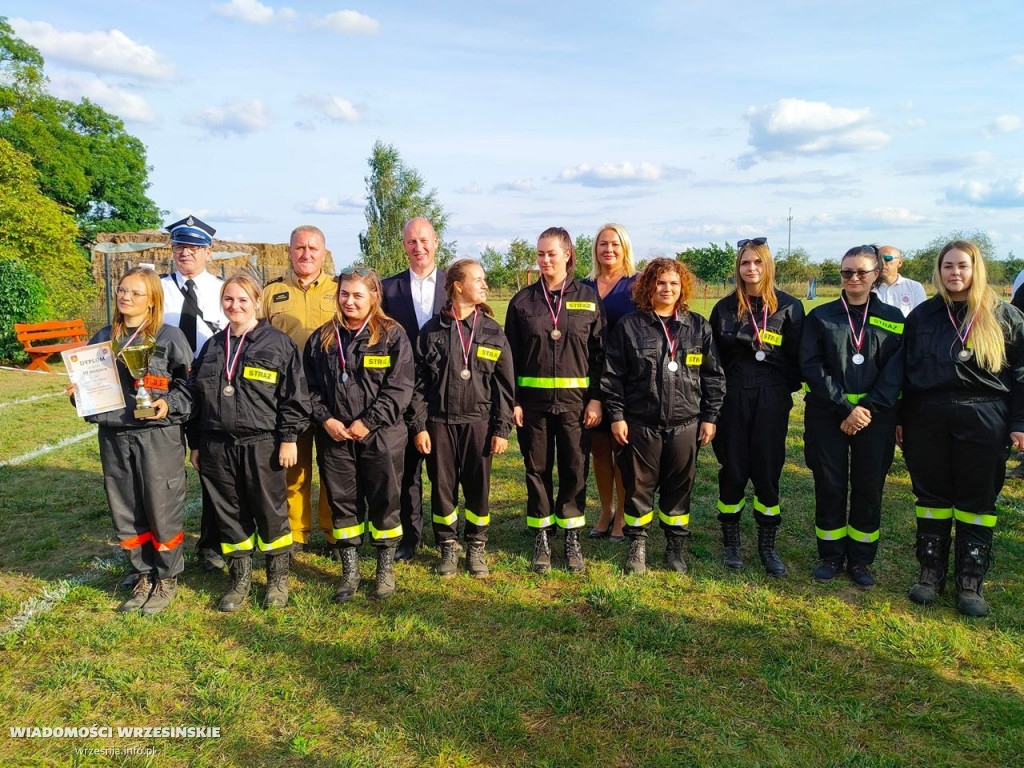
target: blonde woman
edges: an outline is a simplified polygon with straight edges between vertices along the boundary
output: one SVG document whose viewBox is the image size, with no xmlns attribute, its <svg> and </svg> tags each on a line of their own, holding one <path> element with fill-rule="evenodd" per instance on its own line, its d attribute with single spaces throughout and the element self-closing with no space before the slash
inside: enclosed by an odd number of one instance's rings
<svg viewBox="0 0 1024 768">
<path fill-rule="evenodd" d="M 753 513 L 758 529 L 758 553 L 769 576 L 784 576 L 787 569 L 775 549 L 776 535 L 781 522 L 779 485 L 785 458 L 785 445 L 794 390 L 800 389 L 799 348 L 804 312 L 801 301 L 775 287 L 775 263 L 765 237 L 738 241 L 735 269 L 735 292 L 721 299 L 711 311 L 710 322 L 727 380 L 726 394 L 713 447 L 720 465 L 718 509 L 724 544 L 724 565 L 734 570 L 743 567 L 740 539 L 740 517 L 744 507 L 747 482 L 754 484 Z"/>
<path fill-rule="evenodd" d="M 901 426 L 898 431 L 917 500 L 917 558 L 921 567 L 918 581 L 910 591 L 910 599 L 922 605 L 934 602 L 945 587 L 953 526 L 956 522 L 955 577 L 959 611 L 968 616 L 986 616 L 990 609 L 982 594 L 983 581 L 990 564 L 998 494 L 1003 486 L 1008 442 L 1024 451 L 1024 317 L 1015 307 L 1001 301 L 987 285 L 987 273 L 979 248 L 973 243 L 959 240 L 948 243 L 938 255 L 932 277 L 937 295 L 917 307 L 907 319 L 904 347 L 905 372 Z"/>
<path fill-rule="evenodd" d="M 620 319 L 636 310 L 632 295 L 632 288 L 638 277 L 633 259 L 631 241 L 624 227 L 615 223 L 607 223 L 599 229 L 594 239 L 592 253 L 593 266 L 588 277 L 581 282 L 594 288 L 597 292 L 606 315 L 606 336 L 610 337 L 611 332 Z M 593 539 L 608 538 L 616 542 L 624 540 L 624 493 L 621 475 L 615 464 L 609 420 L 606 413 L 600 424 L 591 430 L 591 451 L 595 481 L 599 494 L 601 509 L 599 520 L 588 535 Z"/>
<path fill-rule="evenodd" d="M 229 325 L 206 342 L 194 366 L 192 385 L 197 416 L 189 428 L 191 459 L 213 508 L 222 538 L 221 550 L 230 567 L 231 585 L 218 606 L 222 612 L 239 611 L 245 604 L 251 587 L 253 551 L 264 553 L 268 585 L 263 607 L 279 608 L 287 604 L 292 536 L 288 517 L 286 470 L 296 464 L 298 436 L 306 429 L 309 418 L 309 400 L 303 376 L 300 352 L 290 337 L 258 317 L 262 291 L 259 285 L 247 274 L 236 274 L 226 280 L 221 289 L 221 305 Z"/>
<path fill-rule="evenodd" d="M 177 577 L 183 569 L 183 514 L 186 484 L 184 465 L 185 444 L 181 426 L 191 415 L 192 399 L 187 386 L 188 369 L 193 357 L 185 335 L 177 328 L 163 324 L 164 295 L 158 274 L 149 268 L 134 268 L 127 271 L 118 284 L 112 325 L 99 330 L 90 343 L 111 342 L 126 407 L 86 418 L 97 425 L 104 484 L 117 538 L 127 555 L 131 570 L 137 577 L 132 595 L 119 607 L 122 612 L 161 613 L 170 605 L 176 595 Z M 149 363 L 147 388 L 155 397 L 153 417 L 135 418 L 136 382 L 124 362 L 122 351 L 149 338 L 155 340 L 155 350 Z M 67 395 L 74 396 L 75 384 L 67 388 Z"/>
</svg>

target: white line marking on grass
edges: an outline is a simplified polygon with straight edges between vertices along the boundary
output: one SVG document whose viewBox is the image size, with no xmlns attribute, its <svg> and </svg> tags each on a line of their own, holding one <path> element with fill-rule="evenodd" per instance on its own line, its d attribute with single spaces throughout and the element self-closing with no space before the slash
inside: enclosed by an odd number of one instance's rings
<svg viewBox="0 0 1024 768">
<path fill-rule="evenodd" d="M 0 403 L 0 408 L 3 408 L 11 406 L 19 405 L 53 397 L 63 396 L 63 393 L 52 393 L 48 394 L 40 395 L 2 403 Z"/>
<path fill-rule="evenodd" d="M 123 556 L 119 554 L 106 558 L 96 557 L 86 572 L 78 576 L 61 580 L 46 587 L 41 596 L 32 598 L 23 603 L 19 612 L 8 621 L 0 630 L 0 639 L 19 633 L 25 629 L 33 619 L 51 610 L 59 603 L 65 600 L 75 587 L 96 581 L 104 574 L 118 568 Z"/>
<path fill-rule="evenodd" d="M 11 466 L 18 465 L 42 455 L 52 452 L 87 439 L 96 433 L 96 429 L 92 429 L 71 437 L 65 438 L 57 443 L 41 447 L 23 455 L 12 459 L 0 462 L 0 467 Z"/>
<path fill-rule="evenodd" d="M 0 370 L 45 375 L 67 376 L 67 372 L 51 371 L 31 370 L 8 366 L 0 366 Z"/>
</svg>

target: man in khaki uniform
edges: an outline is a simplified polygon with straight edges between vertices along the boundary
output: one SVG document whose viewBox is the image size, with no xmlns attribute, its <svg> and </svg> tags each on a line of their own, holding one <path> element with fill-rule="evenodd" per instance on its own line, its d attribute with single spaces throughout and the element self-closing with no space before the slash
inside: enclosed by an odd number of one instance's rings
<svg viewBox="0 0 1024 768">
<path fill-rule="evenodd" d="M 326 254 L 325 239 L 321 230 L 313 226 L 305 225 L 296 228 L 291 234 L 289 246 L 291 268 L 283 277 L 267 282 L 262 299 L 263 315 L 272 325 L 285 333 L 303 350 L 308 339 L 319 327 L 336 315 L 337 280 L 322 270 Z M 301 551 L 308 540 L 312 529 L 311 494 L 312 467 L 315 425 L 311 426 L 297 438 L 297 463 L 287 471 L 289 519 L 293 538 L 293 550 Z M 328 541 L 333 544 L 331 512 L 325 494 L 322 490 L 318 505 L 318 522 Z"/>
</svg>

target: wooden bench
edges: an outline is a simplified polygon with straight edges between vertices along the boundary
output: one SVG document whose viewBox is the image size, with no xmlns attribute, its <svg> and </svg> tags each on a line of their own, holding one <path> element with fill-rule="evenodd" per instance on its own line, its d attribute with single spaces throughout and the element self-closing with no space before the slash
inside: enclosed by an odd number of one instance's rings
<svg viewBox="0 0 1024 768">
<path fill-rule="evenodd" d="M 76 319 L 67 321 L 51 321 L 27 324 L 16 323 L 14 327 L 18 340 L 23 344 L 24 350 L 31 358 L 28 370 L 51 371 L 46 361 L 50 356 L 59 352 L 84 346 L 89 342 L 83 319 Z M 57 343 L 33 344 L 40 341 L 47 342 L 58 339 L 71 339 Z"/>
</svg>

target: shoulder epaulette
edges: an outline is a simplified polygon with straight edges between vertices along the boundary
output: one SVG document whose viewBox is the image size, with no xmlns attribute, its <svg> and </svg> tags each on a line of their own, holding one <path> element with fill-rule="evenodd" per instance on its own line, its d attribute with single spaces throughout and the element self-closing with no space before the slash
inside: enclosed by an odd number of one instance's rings
<svg viewBox="0 0 1024 768">
<path fill-rule="evenodd" d="M 284 282 L 284 277 L 282 276 L 268 281 L 265 285 L 268 286 L 273 284 L 276 283 Z"/>
</svg>

